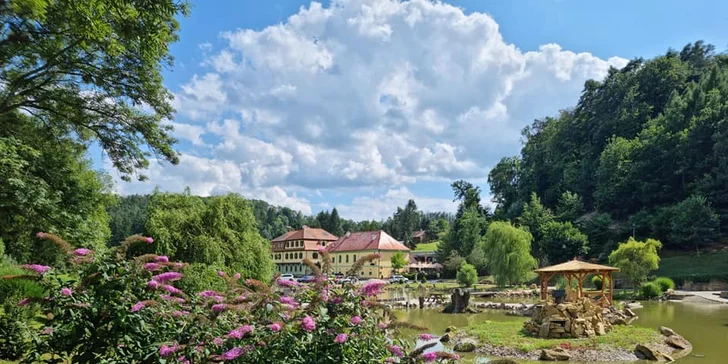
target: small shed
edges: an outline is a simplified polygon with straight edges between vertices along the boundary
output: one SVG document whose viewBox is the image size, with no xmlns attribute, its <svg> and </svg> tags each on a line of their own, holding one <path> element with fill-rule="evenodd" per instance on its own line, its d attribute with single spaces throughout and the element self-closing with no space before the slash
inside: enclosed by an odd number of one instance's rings
<svg viewBox="0 0 728 364">
<path fill-rule="evenodd" d="M 603 304 L 611 305 L 613 301 L 614 282 L 612 278 L 612 272 L 619 272 L 619 268 L 590 263 L 575 259 L 571 261 L 551 266 L 536 269 L 535 272 L 539 274 L 541 299 L 546 301 L 548 294 L 548 283 L 551 278 L 558 275 L 563 275 L 568 281 L 570 288 L 574 278 L 577 282 L 577 294 L 579 298 L 584 297 L 600 298 Z M 602 286 L 601 291 L 589 292 L 583 291 L 583 282 L 587 275 L 598 275 L 602 277 Z M 609 289 L 607 294 L 606 290 L 608 281 Z"/>
</svg>

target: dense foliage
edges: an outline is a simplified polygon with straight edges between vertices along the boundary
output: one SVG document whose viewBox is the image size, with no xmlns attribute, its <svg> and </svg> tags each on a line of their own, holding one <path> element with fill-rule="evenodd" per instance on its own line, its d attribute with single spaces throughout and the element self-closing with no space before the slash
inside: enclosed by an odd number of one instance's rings
<svg viewBox="0 0 728 364">
<path fill-rule="evenodd" d="M 403 252 L 402 251 L 398 251 L 394 254 L 393 254 L 390 260 L 391 265 L 395 272 L 398 272 L 404 267 L 408 264 L 408 262 Z"/>
<path fill-rule="evenodd" d="M 202 263 L 229 267 L 248 277 L 259 279 L 269 279 L 273 271 L 269 242 L 260 236 L 250 207 L 246 200 L 238 195 L 232 194 L 204 199 L 187 193 L 177 194 L 161 193 L 157 192 L 151 196 L 148 209 L 148 218 L 145 224 L 145 234 L 156 237 L 157 243 L 149 247 L 153 253 L 168 256 L 173 259 L 194 263 Z"/>
<path fill-rule="evenodd" d="M 187 4 L 183 1 L 150 2 L 141 0 L 118 1 L 102 0 L 81 4 L 71 1 L 34 0 L 30 1 L 0 1 L 0 79 L 0 118 L 3 124 L 10 123 L 7 117 L 22 112 L 33 116 L 33 122 L 46 128 L 54 137 L 69 138 L 85 143 L 95 139 L 103 148 L 113 164 L 125 178 L 148 165 L 150 151 L 175 164 L 178 158 L 172 147 L 174 140 L 169 134 L 171 127 L 162 123 L 162 119 L 171 119 L 173 115 L 169 93 L 162 85 L 162 67 L 172 63 L 168 45 L 177 40 L 178 23 L 176 16 L 187 13 Z"/>
<path fill-rule="evenodd" d="M 532 235 L 528 232 L 513 226 L 508 222 L 497 221 L 490 224 L 488 231 L 476 249 L 483 251 L 486 257 L 490 273 L 494 275 L 497 284 L 502 286 L 506 284 L 520 284 L 527 280 L 527 274 L 537 266 L 536 261 L 530 254 L 531 249 Z"/>
<path fill-rule="evenodd" d="M 617 267 L 633 281 L 635 292 L 641 282 L 645 280 L 650 272 L 658 269 L 660 258 L 658 253 L 662 246 L 661 242 L 654 239 L 648 239 L 644 242 L 638 241 L 630 237 L 626 242 L 619 244 L 619 247 L 609 255 L 609 263 Z"/>
<path fill-rule="evenodd" d="M 497 205 L 496 218 L 520 219 L 521 224 L 528 226 L 538 246 L 541 238 L 532 228 L 549 217 L 536 211 L 524 211 L 524 203 L 532 202 L 531 193 L 540 197 L 544 206 L 556 211 L 554 218 L 582 227 L 580 219 L 584 212 L 598 211 L 599 219 L 591 222 L 606 227 L 610 219 L 614 220 L 608 236 L 594 236 L 599 230 L 594 227 L 584 230 L 592 244 L 590 251 L 593 256 L 611 251 L 615 241 L 623 240 L 634 228 L 636 235 L 654 237 L 675 248 L 694 248 L 721 240 L 728 230 L 728 123 L 728 56 L 715 54 L 712 46 L 697 41 L 678 51 L 670 50 L 665 54 L 650 60 L 635 59 L 621 69 L 611 69 L 604 80 L 587 82 L 576 106 L 555 116 L 537 120 L 523 131 L 525 143 L 519 156 L 505 158 L 489 173 L 489 182 Z"/>
<path fill-rule="evenodd" d="M 28 351 L 23 356 L 23 362 L 64 362 L 71 359 L 79 363 L 157 362 L 320 363 L 365 363 L 389 361 L 401 363 L 446 362 L 458 359 L 456 355 L 442 352 L 426 352 L 434 343 L 407 353 L 407 343 L 387 336 L 402 326 L 374 299 L 384 283 L 373 282 L 358 288 L 350 284 L 338 287 L 331 286 L 317 269 L 317 281 L 308 287 L 293 282 L 281 281 L 270 285 L 254 279 L 245 279 L 238 273 L 218 272 L 218 278 L 225 286 L 219 291 L 207 290 L 195 294 L 181 290 L 174 284 L 185 276 L 180 271 L 186 264 L 171 261 L 165 256 L 149 254 L 126 259 L 137 245 L 154 245 L 152 238 L 132 236 L 106 255 L 87 250 L 65 251 L 74 265 L 78 279 L 62 280 L 53 268 L 41 266 L 28 267 L 50 294 L 45 299 L 20 301 L 22 306 L 38 306 L 48 319 L 42 328 L 25 328 L 32 337 Z M 24 327 L 13 325 L 11 316 L 0 317 L 0 329 Z M 330 256 L 322 249 L 323 273 L 329 273 Z M 46 235 L 52 241 L 59 242 L 56 236 Z"/>
<path fill-rule="evenodd" d="M 478 279 L 478 275 L 476 269 L 473 265 L 466 263 L 468 262 L 463 262 L 460 267 L 457 273 L 457 280 L 460 285 L 467 287 L 471 287 L 477 283 Z"/>
</svg>

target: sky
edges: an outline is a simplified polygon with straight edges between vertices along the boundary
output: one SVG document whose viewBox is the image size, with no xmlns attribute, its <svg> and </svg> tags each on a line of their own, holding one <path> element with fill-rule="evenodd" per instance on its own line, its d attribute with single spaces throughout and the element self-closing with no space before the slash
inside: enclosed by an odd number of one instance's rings
<svg viewBox="0 0 728 364">
<path fill-rule="evenodd" d="M 180 41 L 169 47 L 176 63 L 164 72 L 164 85 L 173 92 L 177 114 L 172 123 L 180 157 L 179 166 L 152 160 L 145 182 L 122 182 L 100 150 L 90 152 L 95 165 L 115 176 L 115 190 L 121 194 L 149 193 L 156 188 L 177 193 L 189 187 L 193 194 L 205 196 L 234 192 L 311 214 L 336 207 L 342 217 L 358 220 L 384 219 L 412 198 L 423 211 L 455 211 L 450 182 L 463 178 L 482 188 L 484 203 L 491 204 L 486 174 L 501 158 L 518 154 L 521 146 L 520 130 L 537 118 L 552 116 L 576 103 L 586 79 L 602 79 L 611 67 L 623 67 L 629 59 L 653 57 L 701 38 L 724 52 L 728 45 L 728 1 L 632 1 L 522 0 L 518 1 L 456 0 L 437 2 L 422 0 L 341 0 L 317 2 L 290 0 L 245 1 L 223 0 L 210 1 L 192 0 L 192 13 L 181 20 Z"/>
</svg>

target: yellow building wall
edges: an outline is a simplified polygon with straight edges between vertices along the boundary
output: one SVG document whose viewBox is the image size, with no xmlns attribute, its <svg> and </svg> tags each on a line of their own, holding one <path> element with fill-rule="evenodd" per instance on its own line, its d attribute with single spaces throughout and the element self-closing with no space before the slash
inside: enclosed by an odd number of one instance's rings
<svg viewBox="0 0 728 364">
<path fill-rule="evenodd" d="M 301 249 L 288 249 L 284 251 L 271 252 L 271 256 L 279 272 L 284 273 L 289 273 L 295 276 L 303 276 L 311 273 L 310 269 L 303 264 L 302 261 L 307 258 L 315 263 L 320 262 L 320 254 L 316 251 L 305 251 Z"/>
<path fill-rule="evenodd" d="M 380 258 L 368 263 L 365 263 L 358 275 L 361 278 L 368 278 L 387 279 L 394 273 L 391 264 L 391 257 L 398 252 L 396 251 L 361 250 L 359 251 L 353 251 L 335 252 L 331 254 L 333 262 L 333 272 L 344 274 L 351 269 L 355 261 L 367 255 L 379 252 L 381 256 Z M 409 252 L 405 251 L 404 253 L 406 261 L 409 261 Z M 406 268 L 402 268 L 399 273 L 406 271 Z"/>
</svg>

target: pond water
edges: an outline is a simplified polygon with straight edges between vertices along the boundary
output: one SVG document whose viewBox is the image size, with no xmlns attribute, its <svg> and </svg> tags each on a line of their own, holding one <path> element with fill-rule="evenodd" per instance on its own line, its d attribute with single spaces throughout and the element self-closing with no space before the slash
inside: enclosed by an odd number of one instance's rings
<svg viewBox="0 0 728 364">
<path fill-rule="evenodd" d="M 643 302 L 643 307 L 634 311 L 639 317 L 634 324 L 640 326 L 657 329 L 660 325 L 670 327 L 683 336 L 693 344 L 694 348 L 691 355 L 677 361 L 682 364 L 711 364 L 728 363 L 728 305 L 718 304 L 687 302 Z M 447 327 L 452 325 L 460 328 L 487 321 L 526 320 L 521 317 L 506 316 L 503 311 L 487 310 L 478 314 L 443 314 L 433 309 L 420 310 L 413 309 L 396 311 L 398 319 L 426 327 L 431 334 L 442 335 Z M 477 358 L 473 356 L 464 356 L 465 362 L 487 363 L 487 358 Z M 435 349 L 439 350 L 448 349 L 439 344 Z M 420 341 L 418 345 L 424 344 Z"/>
</svg>

